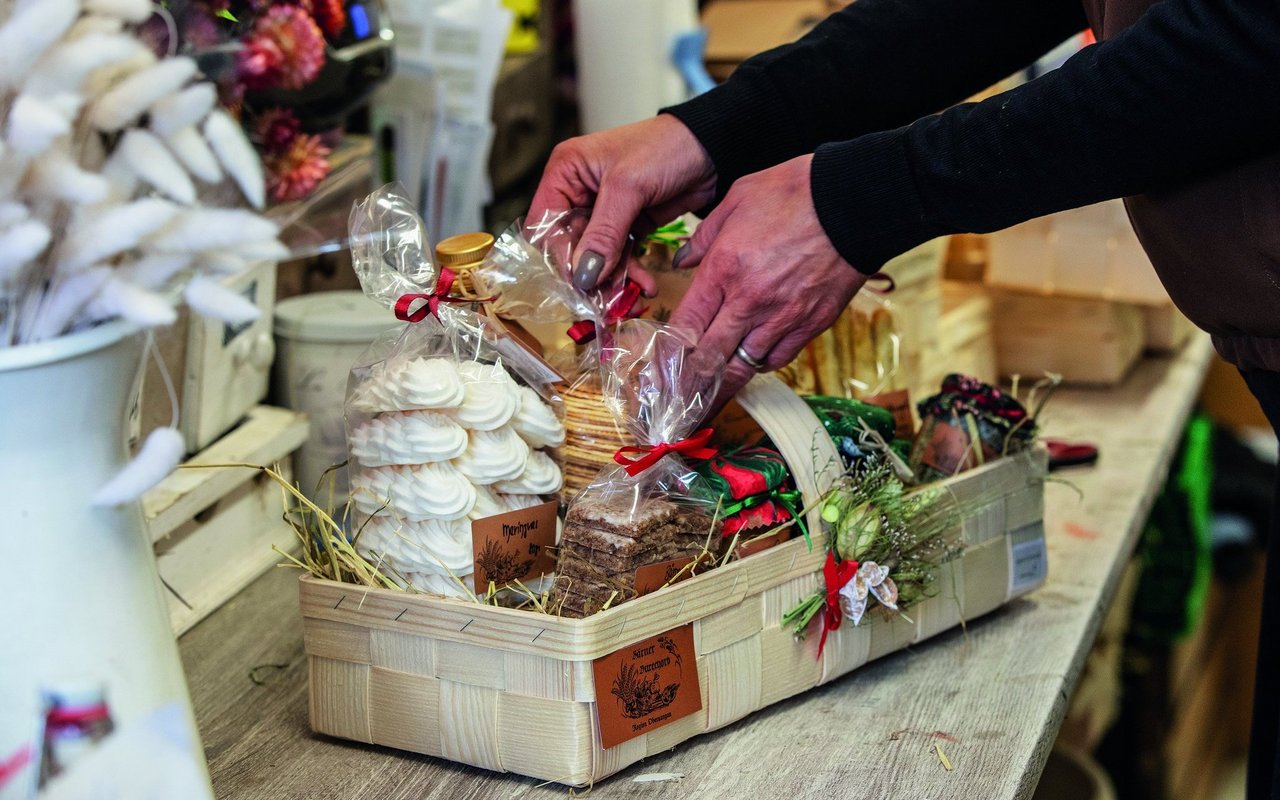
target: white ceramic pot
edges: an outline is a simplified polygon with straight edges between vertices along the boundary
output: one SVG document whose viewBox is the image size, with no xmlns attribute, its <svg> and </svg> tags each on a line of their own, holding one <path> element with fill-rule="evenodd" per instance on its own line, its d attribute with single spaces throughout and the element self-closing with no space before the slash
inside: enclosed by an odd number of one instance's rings
<svg viewBox="0 0 1280 800">
<path fill-rule="evenodd" d="M 153 769 L 133 776 L 143 795 L 155 794 L 147 787 L 174 774 L 168 767 L 156 770 L 161 758 L 180 761 L 188 778 L 196 776 L 197 796 L 212 797 L 175 639 L 171 631 L 150 539 L 138 503 L 107 509 L 90 507 L 90 497 L 127 462 L 127 412 L 136 395 L 144 339 L 137 329 L 121 321 L 38 344 L 0 350 L 0 566 L 0 608 L 5 618 L 0 625 L 0 763 L 15 763 L 28 748 L 28 767 L 0 787 L 0 798 L 27 797 L 40 767 L 44 692 L 101 692 L 116 730 L 102 741 L 118 754 L 114 770 L 123 773 L 136 769 L 122 744 L 163 741 L 176 748 L 173 752 L 153 752 Z M 50 788 L 77 772 L 73 765 Z"/>
</svg>

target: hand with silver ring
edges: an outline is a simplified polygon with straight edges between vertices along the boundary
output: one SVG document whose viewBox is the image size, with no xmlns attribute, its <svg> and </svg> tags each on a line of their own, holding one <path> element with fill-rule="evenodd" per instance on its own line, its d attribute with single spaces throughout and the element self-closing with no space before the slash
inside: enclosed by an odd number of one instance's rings
<svg viewBox="0 0 1280 800">
<path fill-rule="evenodd" d="M 752 356 L 741 346 L 736 348 L 734 355 L 756 371 L 762 371 L 767 369 L 768 365 L 764 360 L 758 359 Z"/>
<path fill-rule="evenodd" d="M 669 322 L 692 331 L 703 364 L 722 364 L 720 393 L 710 407 L 713 413 L 760 371 L 777 369 L 791 362 L 805 345 L 834 322 L 867 278 L 843 259 L 835 249 L 816 214 L 810 190 L 810 155 L 805 155 L 739 179 L 676 256 L 677 268 L 697 267 L 693 282 Z"/>
</svg>

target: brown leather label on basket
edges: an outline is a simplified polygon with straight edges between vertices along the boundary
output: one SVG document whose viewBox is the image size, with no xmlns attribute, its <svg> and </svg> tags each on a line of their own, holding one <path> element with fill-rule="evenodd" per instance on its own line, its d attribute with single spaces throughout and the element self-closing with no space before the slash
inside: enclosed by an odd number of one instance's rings
<svg viewBox="0 0 1280 800">
<path fill-rule="evenodd" d="M 915 424 L 908 390 L 903 389 L 863 398 L 863 402 L 889 410 L 893 416 L 895 424 L 895 433 L 898 438 L 909 439 L 915 438 Z"/>
<path fill-rule="evenodd" d="M 757 528 L 758 529 L 740 532 L 742 543 L 738 545 L 735 551 L 735 557 L 740 559 L 771 548 L 788 541 L 792 533 L 792 528 L 784 529 L 772 535 L 762 536 L 769 529 Z"/>
<path fill-rule="evenodd" d="M 628 646 L 595 660 L 593 667 L 601 745 L 607 749 L 699 711 L 702 707 L 692 623 Z"/>
<path fill-rule="evenodd" d="M 695 557 L 690 556 L 642 566 L 636 569 L 634 584 L 637 597 L 657 591 L 669 584 L 678 583 L 694 575 L 694 569 L 691 565 L 695 562 Z"/>
<path fill-rule="evenodd" d="M 498 589 L 517 580 L 524 582 L 553 572 L 555 566 L 552 551 L 556 539 L 558 502 L 551 501 L 532 507 L 472 521 L 475 590 L 483 596 L 491 580 Z"/>
</svg>

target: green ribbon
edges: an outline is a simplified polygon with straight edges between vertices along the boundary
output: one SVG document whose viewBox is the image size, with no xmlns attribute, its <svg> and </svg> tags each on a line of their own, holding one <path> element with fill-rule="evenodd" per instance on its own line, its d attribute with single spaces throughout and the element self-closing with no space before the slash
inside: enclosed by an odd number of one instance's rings
<svg viewBox="0 0 1280 800">
<path fill-rule="evenodd" d="M 722 507 L 722 517 L 727 518 L 771 500 L 775 502 L 790 514 L 801 531 L 810 550 L 812 550 L 812 543 L 809 532 L 800 512 L 802 497 L 800 490 L 783 490 L 775 488 L 767 492 L 751 496 Z"/>
</svg>

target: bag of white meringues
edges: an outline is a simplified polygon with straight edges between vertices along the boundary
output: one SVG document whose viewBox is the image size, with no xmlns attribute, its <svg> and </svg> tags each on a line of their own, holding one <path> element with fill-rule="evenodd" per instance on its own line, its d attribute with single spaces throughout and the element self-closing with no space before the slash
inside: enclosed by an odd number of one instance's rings
<svg viewBox="0 0 1280 800">
<path fill-rule="evenodd" d="M 481 600 L 505 586 L 536 594 L 551 577 L 558 507 L 552 499 L 562 486 L 561 471 L 545 450 L 563 443 L 564 429 L 555 410 L 554 372 L 452 293 L 454 274 L 432 262 L 432 247 L 421 219 L 396 186 L 380 188 L 353 209 L 350 221 L 354 265 L 366 295 L 387 306 L 405 325 L 382 336 L 367 349 L 350 373 L 345 407 L 353 515 L 351 536 L 358 551 L 385 575 L 409 590 Z"/>
</svg>

